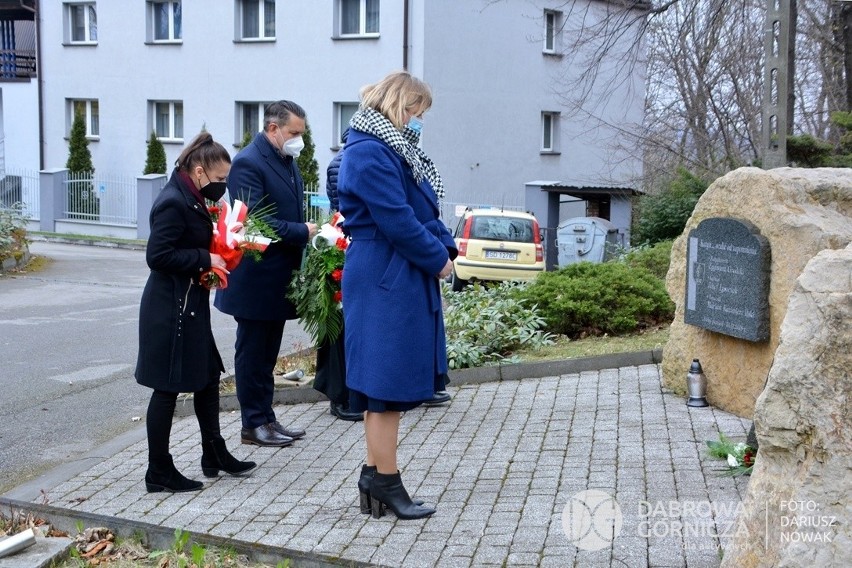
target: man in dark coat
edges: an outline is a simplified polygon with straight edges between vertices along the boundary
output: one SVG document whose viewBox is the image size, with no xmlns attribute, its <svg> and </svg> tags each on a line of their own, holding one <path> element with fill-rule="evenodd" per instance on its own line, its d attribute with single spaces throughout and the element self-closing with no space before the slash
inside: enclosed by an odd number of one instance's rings
<svg viewBox="0 0 852 568">
<path fill-rule="evenodd" d="M 264 129 L 235 157 L 228 178 L 228 188 L 232 200 L 239 199 L 247 204 L 249 211 L 257 207 L 273 206 L 275 211 L 264 219 L 276 232 L 278 239 L 267 248 L 259 262 L 246 257 L 229 276 L 227 289 L 217 291 L 214 304 L 220 311 L 234 316 L 237 323 L 235 366 L 237 396 L 241 406 L 243 443 L 278 447 L 290 445 L 293 440 L 304 436 L 304 430 L 284 427 L 277 421 L 272 406 L 274 390 L 273 371 L 278 358 L 285 321 L 297 317 L 294 306 L 285 296 L 293 271 L 299 269 L 305 245 L 317 232 L 316 224 L 305 222 L 304 207 L 304 184 L 295 159 L 304 146 L 302 135 L 306 128 L 306 113 L 298 104 L 283 100 L 267 106 L 264 117 Z"/>
</svg>

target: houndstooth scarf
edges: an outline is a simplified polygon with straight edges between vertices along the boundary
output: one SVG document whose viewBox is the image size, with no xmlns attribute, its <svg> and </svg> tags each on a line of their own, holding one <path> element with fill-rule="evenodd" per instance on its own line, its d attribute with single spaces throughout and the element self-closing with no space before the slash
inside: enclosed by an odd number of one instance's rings
<svg viewBox="0 0 852 568">
<path fill-rule="evenodd" d="M 426 177 L 437 197 L 439 209 L 445 195 L 445 192 L 442 179 L 437 169 L 432 161 L 418 145 L 419 141 L 419 134 L 407 127 L 401 132 L 382 114 L 371 108 L 365 108 L 356 112 L 350 121 L 350 126 L 354 129 L 376 136 L 387 144 L 404 159 L 411 168 L 413 176 L 418 184 Z"/>
</svg>

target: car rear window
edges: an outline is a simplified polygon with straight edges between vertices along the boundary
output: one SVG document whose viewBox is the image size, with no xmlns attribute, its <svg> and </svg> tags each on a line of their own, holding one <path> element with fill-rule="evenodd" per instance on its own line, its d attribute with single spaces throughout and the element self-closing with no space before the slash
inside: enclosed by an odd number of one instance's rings
<svg viewBox="0 0 852 568">
<path fill-rule="evenodd" d="M 488 240 L 497 240 L 513 242 L 533 242 L 533 223 L 529 219 L 506 217 L 480 216 L 474 216 L 472 222 L 470 234 L 470 238 Z"/>
</svg>

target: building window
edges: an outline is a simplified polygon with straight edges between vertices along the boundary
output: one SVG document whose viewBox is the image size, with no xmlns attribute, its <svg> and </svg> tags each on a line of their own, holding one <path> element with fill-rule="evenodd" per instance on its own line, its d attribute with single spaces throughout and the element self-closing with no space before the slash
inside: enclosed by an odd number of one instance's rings
<svg viewBox="0 0 852 568">
<path fill-rule="evenodd" d="M 560 43 L 562 24 L 562 13 L 557 11 L 544 10 L 544 39 L 543 52 L 547 54 L 555 54 L 560 53 Z"/>
<path fill-rule="evenodd" d="M 336 0 L 337 33 L 338 37 L 355 36 L 377 36 L 379 32 L 379 0 Z"/>
<path fill-rule="evenodd" d="M 559 112 L 542 112 L 542 132 L 541 153 L 558 153 L 559 131 L 558 125 L 559 121 Z"/>
<path fill-rule="evenodd" d="M 236 139 L 237 144 L 240 145 L 246 136 L 246 132 L 252 137 L 262 130 L 264 113 L 269 102 L 237 102 Z"/>
<path fill-rule="evenodd" d="M 238 28 L 237 36 L 239 40 L 275 40 L 275 0 L 237 0 L 237 16 L 236 20 Z"/>
<path fill-rule="evenodd" d="M 86 128 L 86 136 L 90 139 L 99 139 L 99 104 L 97 99 L 69 99 L 67 107 L 67 126 L 66 133 L 70 138 L 70 134 L 74 119 L 78 114 L 83 117 Z"/>
<path fill-rule="evenodd" d="M 149 25 L 148 41 L 165 43 L 170 42 L 180 42 L 182 39 L 182 3 L 179 1 L 148 1 L 148 27 Z"/>
<path fill-rule="evenodd" d="M 153 130 L 158 138 L 162 141 L 179 142 L 183 142 L 183 103 L 179 101 L 151 101 L 150 108 L 152 118 L 151 122 Z"/>
<path fill-rule="evenodd" d="M 342 136 L 345 131 L 349 126 L 350 120 L 359 107 L 358 103 L 344 102 L 335 103 L 335 127 L 334 138 L 336 147 L 342 146 L 344 144 Z"/>
<path fill-rule="evenodd" d="M 73 44 L 93 44 L 97 43 L 97 22 L 96 5 L 93 1 L 86 3 L 67 3 L 64 5 L 66 18 L 65 37 L 66 43 Z"/>
</svg>

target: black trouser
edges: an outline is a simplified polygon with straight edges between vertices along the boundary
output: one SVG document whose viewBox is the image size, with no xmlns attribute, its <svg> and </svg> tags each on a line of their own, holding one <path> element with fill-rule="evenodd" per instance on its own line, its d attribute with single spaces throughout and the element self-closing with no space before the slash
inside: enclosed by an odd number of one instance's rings
<svg viewBox="0 0 852 568">
<path fill-rule="evenodd" d="M 270 321 L 235 318 L 237 325 L 235 349 L 235 368 L 236 394 L 241 407 L 242 427 L 252 429 L 277 421 L 272 407 L 274 392 L 274 383 L 273 372 L 279 356 L 285 321 L 281 320 Z"/>
<path fill-rule="evenodd" d="M 178 393 L 154 390 L 149 403 L 146 422 L 149 452 L 149 465 L 155 469 L 171 465 L 172 459 L 169 450 L 169 441 L 171 429 Z M 195 392 L 193 398 L 194 411 L 200 428 L 202 443 L 215 439 L 221 438 L 219 420 L 219 386 L 218 381 L 212 381 L 205 389 Z"/>
</svg>

